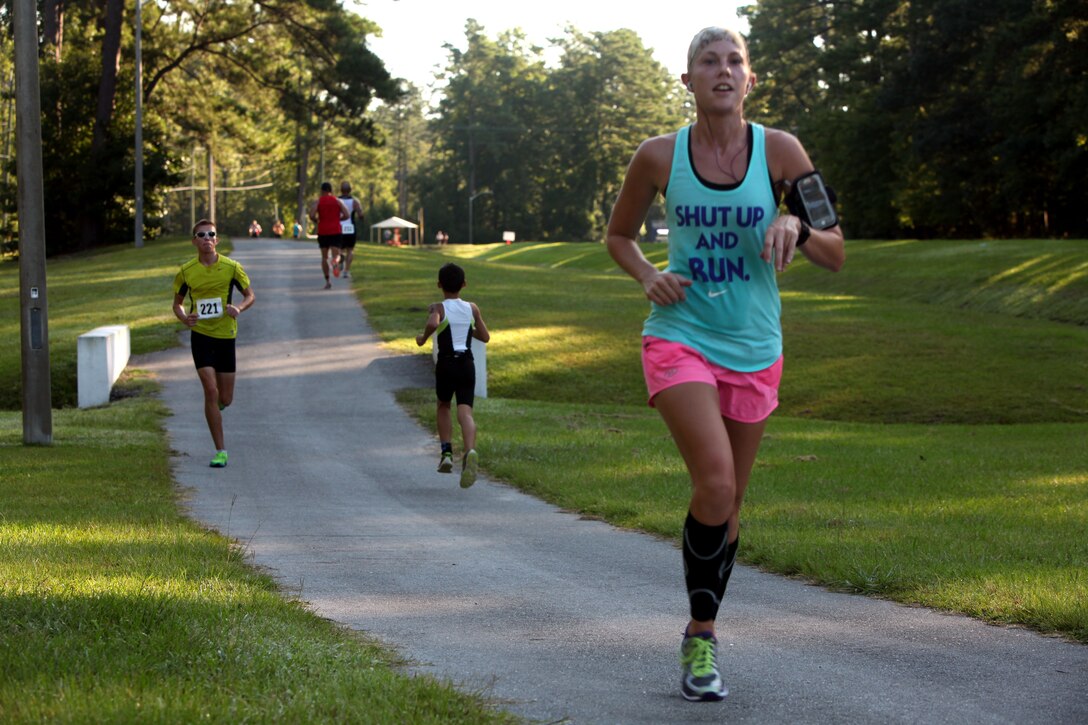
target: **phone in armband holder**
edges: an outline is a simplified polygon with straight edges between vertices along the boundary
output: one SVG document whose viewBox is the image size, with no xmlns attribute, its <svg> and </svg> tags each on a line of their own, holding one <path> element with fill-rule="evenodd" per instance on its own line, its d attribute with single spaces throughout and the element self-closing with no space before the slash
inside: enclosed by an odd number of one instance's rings
<svg viewBox="0 0 1088 725">
<path fill-rule="evenodd" d="M 822 230 L 835 226 L 838 222 L 837 212 L 834 207 L 835 197 L 834 191 L 826 185 L 819 171 L 813 171 L 800 177 L 794 181 L 785 201 L 791 213 L 806 221 L 813 228 Z"/>
</svg>

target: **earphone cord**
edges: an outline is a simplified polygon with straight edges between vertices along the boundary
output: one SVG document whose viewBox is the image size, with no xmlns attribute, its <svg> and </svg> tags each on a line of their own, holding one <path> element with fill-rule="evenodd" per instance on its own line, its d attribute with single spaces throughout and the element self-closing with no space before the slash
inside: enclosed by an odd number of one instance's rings
<svg viewBox="0 0 1088 725">
<path fill-rule="evenodd" d="M 744 142 L 743 144 L 729 161 L 728 168 L 723 168 L 719 160 L 718 154 L 715 150 L 714 156 L 716 165 L 721 172 L 729 177 L 734 182 L 739 182 L 740 178 L 732 171 L 734 163 L 741 153 L 747 150 L 748 142 L 747 126 L 745 121 Z"/>
</svg>

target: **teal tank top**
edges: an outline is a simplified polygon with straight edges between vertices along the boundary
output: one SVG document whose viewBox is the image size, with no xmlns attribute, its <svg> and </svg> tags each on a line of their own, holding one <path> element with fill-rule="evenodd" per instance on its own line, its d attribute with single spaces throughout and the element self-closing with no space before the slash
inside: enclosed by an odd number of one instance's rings
<svg viewBox="0 0 1088 725">
<path fill-rule="evenodd" d="M 766 159 L 764 127 L 750 122 L 750 157 L 747 171 L 741 183 L 728 187 L 711 184 L 696 176 L 690 152 L 690 126 L 678 131 L 666 195 L 669 252 L 667 271 L 690 279 L 694 283 L 685 289 L 686 301 L 662 307 L 653 303 L 642 334 L 680 343 L 699 351 L 712 363 L 739 372 L 754 372 L 772 366 L 782 354 L 781 307 L 774 267 L 760 258 L 765 235 L 777 212 Z"/>
</svg>

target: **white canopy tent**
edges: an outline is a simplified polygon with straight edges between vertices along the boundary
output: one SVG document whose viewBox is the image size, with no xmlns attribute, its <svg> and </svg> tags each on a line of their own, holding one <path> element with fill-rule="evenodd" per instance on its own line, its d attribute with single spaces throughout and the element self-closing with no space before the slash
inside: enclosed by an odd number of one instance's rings
<svg viewBox="0 0 1088 725">
<path fill-rule="evenodd" d="M 388 241 L 382 237 L 383 230 L 401 230 L 407 229 L 408 239 L 401 238 L 401 242 L 413 245 L 418 244 L 417 235 L 418 225 L 396 216 L 394 216 L 382 221 L 371 225 L 371 242 L 377 241 L 382 242 Z M 379 236 L 376 241 L 375 237 L 376 232 Z M 396 235 L 396 231 L 390 232 Z"/>
</svg>

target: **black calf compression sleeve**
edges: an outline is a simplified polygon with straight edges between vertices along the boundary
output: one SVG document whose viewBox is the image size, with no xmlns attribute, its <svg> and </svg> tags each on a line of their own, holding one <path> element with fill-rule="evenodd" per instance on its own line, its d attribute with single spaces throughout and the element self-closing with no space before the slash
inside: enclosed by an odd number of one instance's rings
<svg viewBox="0 0 1088 725">
<path fill-rule="evenodd" d="M 711 527 L 700 523 L 689 512 L 684 526 L 683 539 L 683 559 L 691 616 L 696 621 L 715 620 L 724 588 L 724 582 L 727 563 L 727 553 L 728 523 Z"/>
</svg>

